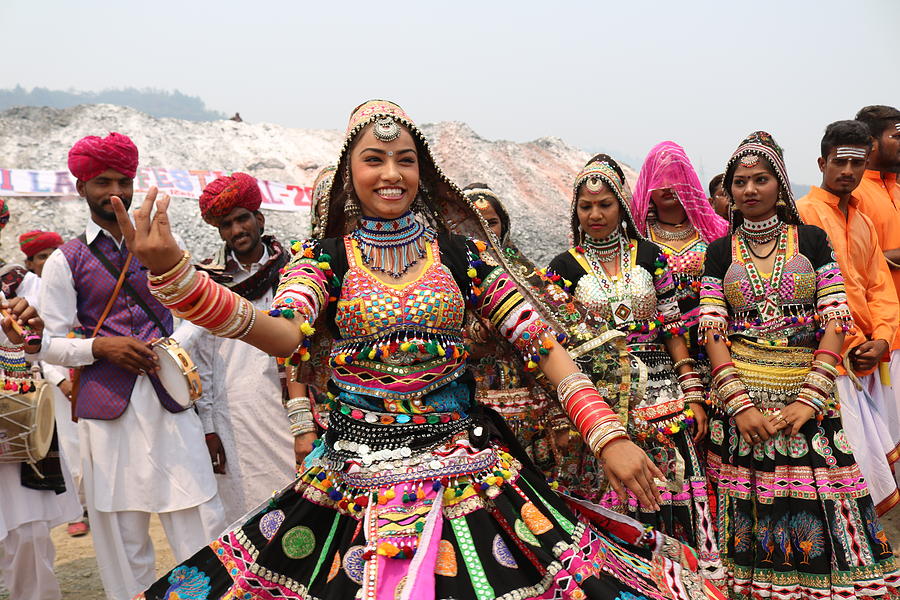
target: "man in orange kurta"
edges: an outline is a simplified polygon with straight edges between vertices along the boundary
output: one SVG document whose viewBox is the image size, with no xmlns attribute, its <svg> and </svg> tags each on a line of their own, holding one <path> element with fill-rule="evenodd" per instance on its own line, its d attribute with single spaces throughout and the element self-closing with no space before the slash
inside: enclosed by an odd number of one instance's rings
<svg viewBox="0 0 900 600">
<path fill-rule="evenodd" d="M 866 125 L 872 138 L 872 149 L 868 156 L 865 174 L 854 194 L 859 200 L 859 210 L 871 219 L 875 227 L 882 249 L 887 260 L 898 296 L 900 296 L 900 186 L 897 181 L 897 171 L 900 166 L 900 109 L 884 106 L 870 106 L 859 110 L 856 120 Z M 892 342 L 892 350 L 900 349 L 900 336 Z"/>
<path fill-rule="evenodd" d="M 822 187 L 812 187 L 808 195 L 796 202 L 799 212 L 806 223 L 818 226 L 826 231 L 834 249 L 844 280 L 846 292 L 856 328 L 846 336 L 842 353 L 845 357 L 837 383 L 845 432 L 854 450 L 854 455 L 867 482 L 879 516 L 900 502 L 900 497 L 893 471 L 893 464 L 900 456 L 900 412 L 893 410 L 897 406 L 891 387 L 885 388 L 876 369 L 887 356 L 900 322 L 900 305 L 873 221 L 859 211 L 859 199 L 853 194 L 863 177 L 871 148 L 868 129 L 858 121 L 841 121 L 828 126 L 822 142 L 822 155 L 818 164 L 823 173 Z"/>
</svg>

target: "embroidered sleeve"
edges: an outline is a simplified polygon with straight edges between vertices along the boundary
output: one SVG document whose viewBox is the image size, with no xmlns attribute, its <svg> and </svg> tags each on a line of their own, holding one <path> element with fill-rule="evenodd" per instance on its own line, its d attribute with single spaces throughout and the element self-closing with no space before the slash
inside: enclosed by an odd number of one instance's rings
<svg viewBox="0 0 900 600">
<path fill-rule="evenodd" d="M 467 244 L 469 265 L 468 274 L 472 284 L 469 302 L 480 316 L 491 323 L 496 330 L 521 351 L 526 362 L 526 371 L 536 369 L 542 355 L 547 355 L 553 344 L 554 331 L 541 319 L 539 314 L 522 295 L 515 280 L 499 266 L 493 266 L 484 261 L 481 254 L 486 248 L 485 244 L 479 241 L 469 240 Z"/>
<path fill-rule="evenodd" d="M 320 312 L 334 295 L 333 291 L 339 286 L 330 265 L 331 257 L 320 248 L 314 241 L 309 240 L 304 242 L 295 242 L 292 247 L 293 256 L 282 271 L 281 279 L 272 303 L 273 310 L 293 310 L 301 313 L 310 321 L 314 321 Z"/>
<path fill-rule="evenodd" d="M 827 238 L 823 235 L 819 243 L 820 250 L 814 265 L 816 276 L 816 311 L 823 325 L 833 320 L 842 321 L 847 329 L 852 322 L 852 317 L 845 290 L 843 277 L 840 271 L 836 257 Z"/>
<path fill-rule="evenodd" d="M 665 253 L 660 252 L 654 263 L 653 280 L 657 298 L 657 311 L 664 331 L 671 335 L 682 335 L 686 330 L 678 302 L 672 270 L 668 266 L 668 258 Z"/>
<path fill-rule="evenodd" d="M 711 332 L 715 335 L 725 335 L 727 330 L 728 312 L 723 283 L 725 270 L 717 255 L 721 250 L 721 244 L 712 244 L 709 249 L 705 261 L 704 273 L 701 279 L 700 296 L 700 314 L 698 332 L 698 338 L 701 343 L 706 343 L 706 332 Z"/>
</svg>

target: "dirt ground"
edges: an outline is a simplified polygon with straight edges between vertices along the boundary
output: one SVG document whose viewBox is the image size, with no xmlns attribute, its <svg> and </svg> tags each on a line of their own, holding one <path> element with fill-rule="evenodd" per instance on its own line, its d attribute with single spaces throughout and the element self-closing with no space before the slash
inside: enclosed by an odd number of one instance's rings
<svg viewBox="0 0 900 600">
<path fill-rule="evenodd" d="M 90 535 L 79 538 L 70 538 L 65 532 L 65 525 L 55 529 L 52 536 L 57 550 L 56 568 L 63 594 L 63 600 L 105 600 L 93 551 Z M 174 559 L 166 541 L 162 526 L 155 516 L 151 521 L 151 533 L 156 550 L 157 570 L 161 574 L 174 566 Z M 895 509 L 881 520 L 895 548 L 900 549 L 900 509 Z M 0 600 L 12 600 L 6 592 L 0 588 Z M 900 552 L 894 551 L 899 557 Z"/>
</svg>

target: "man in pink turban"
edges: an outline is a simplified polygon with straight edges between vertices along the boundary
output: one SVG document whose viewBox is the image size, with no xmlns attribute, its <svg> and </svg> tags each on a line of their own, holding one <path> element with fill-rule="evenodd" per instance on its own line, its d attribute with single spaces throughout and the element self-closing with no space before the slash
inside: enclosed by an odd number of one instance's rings
<svg viewBox="0 0 900 600">
<path fill-rule="evenodd" d="M 91 212 L 103 221 L 102 226 L 118 237 L 118 227 L 110 202 L 111 196 L 119 196 L 127 208 L 131 205 L 133 190 L 133 182 L 138 164 L 138 149 L 129 137 L 113 132 L 104 138 L 96 136 L 88 136 L 81 139 L 70 149 L 68 156 L 68 166 L 71 173 L 77 178 L 76 191 L 87 200 Z"/>
<path fill-rule="evenodd" d="M 77 191 L 86 200 L 91 213 L 82 234 L 60 246 L 44 263 L 39 304 L 49 342 L 43 356 L 48 363 L 78 368 L 79 377 L 71 395 L 71 411 L 78 422 L 82 461 L 82 480 L 100 576 L 108 598 L 131 598 L 155 581 L 154 551 L 149 532 L 151 514 L 158 515 L 176 559 L 181 561 L 221 531 L 223 509 L 204 441 L 205 423 L 204 397 L 197 401 L 198 412 L 175 400 L 158 375 L 159 363 L 152 341 L 167 337 L 184 340 L 184 330 L 175 331 L 171 313 L 148 293 L 148 270 L 128 252 L 111 204 L 114 195 L 127 207 L 131 204 L 139 151 L 128 137 L 113 132 L 106 137 L 89 136 L 78 141 L 69 152 L 68 166 L 77 179 Z M 83 339 L 67 336 L 79 323 L 90 336 Z M 124 271 L 121 287 L 116 284 Z"/>
</svg>

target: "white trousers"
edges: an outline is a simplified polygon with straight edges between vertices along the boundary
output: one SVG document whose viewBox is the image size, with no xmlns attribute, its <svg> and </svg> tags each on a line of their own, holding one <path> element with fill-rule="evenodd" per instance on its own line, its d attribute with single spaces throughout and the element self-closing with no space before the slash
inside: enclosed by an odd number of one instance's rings
<svg viewBox="0 0 900 600">
<path fill-rule="evenodd" d="M 888 460 L 888 456 L 896 446 L 896 440 L 892 437 L 888 425 L 888 403 L 894 401 L 893 396 L 884 393 L 889 390 L 882 385 L 877 372 L 859 378 L 864 389 L 858 391 L 847 376 L 838 377 L 836 382 L 841 408 L 843 429 L 852 448 L 854 458 L 865 480 L 879 516 L 885 513 L 900 501 L 900 493 L 895 479 L 892 465 Z"/>
<path fill-rule="evenodd" d="M 109 600 L 130 600 L 151 585 L 156 579 L 154 548 L 149 533 L 150 513 L 133 511 L 111 512 L 96 511 L 88 498 L 88 509 L 95 552 L 102 582 Z M 158 514 L 176 561 L 181 563 L 220 534 L 224 530 L 222 502 L 216 496 L 199 506 L 172 512 Z"/>
<path fill-rule="evenodd" d="M 11 600 L 60 600 L 61 594 L 59 584 L 54 572 L 55 549 L 51 540 L 49 527 L 47 521 L 33 521 L 22 525 L 8 532 L 7 536 L 0 544 L 0 569 Z"/>
</svg>

